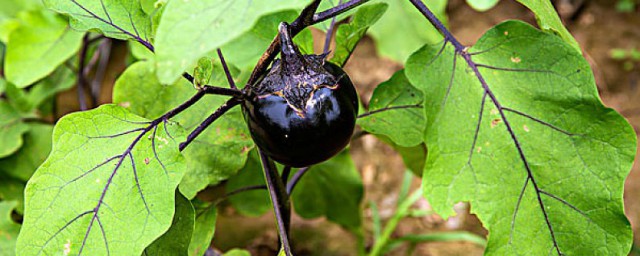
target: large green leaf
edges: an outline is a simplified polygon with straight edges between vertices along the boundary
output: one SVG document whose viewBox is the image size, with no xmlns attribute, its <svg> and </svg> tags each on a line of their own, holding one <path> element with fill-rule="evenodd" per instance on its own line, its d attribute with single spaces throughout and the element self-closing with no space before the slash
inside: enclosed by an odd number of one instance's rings
<svg viewBox="0 0 640 256">
<path fill-rule="evenodd" d="M 228 193 L 244 188 L 252 186 L 266 186 L 262 167 L 257 150 L 252 150 L 246 162 L 246 165 L 235 175 L 230 178 L 226 184 L 225 188 Z M 248 216 L 259 216 L 264 214 L 272 208 L 270 198 L 268 192 L 265 190 L 253 190 L 236 194 L 228 198 L 228 200 L 239 213 Z"/>
<path fill-rule="evenodd" d="M 167 3 L 157 31 L 156 41 L 158 76 L 161 83 L 168 84 L 173 83 L 185 70 L 189 66 L 207 53 L 220 47 L 241 35 L 252 28 L 256 21 L 263 15 L 289 9 L 300 9 L 310 2 L 309 0 L 267 1 L 268 0 L 256 1 L 204 0 L 200 1 L 176 0 Z"/>
<path fill-rule="evenodd" d="M 0 158 L 8 156 L 17 151 L 22 146 L 23 142 L 22 135 L 28 131 L 28 126 L 24 123 L 20 114 L 17 110 L 6 101 L 0 100 L 0 143 Z"/>
<path fill-rule="evenodd" d="M 186 256 L 189 244 L 194 230 L 195 214 L 194 208 L 190 201 L 178 192 L 175 193 L 175 213 L 173 217 L 173 221 L 169 230 L 152 243 L 149 247 L 145 249 L 143 255 L 147 256 L 180 255 Z"/>
<path fill-rule="evenodd" d="M 550 1 L 528 0 L 516 0 L 528 8 L 536 15 L 536 19 L 539 26 L 544 30 L 552 33 L 557 34 L 566 42 L 572 46 L 575 50 L 581 53 L 581 49 L 579 45 L 573 36 L 569 32 L 562 22 L 556 10 Z"/>
<path fill-rule="evenodd" d="M 11 217 L 11 214 L 18 204 L 18 202 L 14 201 L 0 201 L 0 251 L 3 256 L 9 256 L 16 255 L 16 250 L 15 249 L 17 237 L 20 230 L 20 225 L 14 222 Z"/>
<path fill-rule="evenodd" d="M 635 133 L 626 121 L 612 109 L 604 107 L 600 101 L 589 65 L 577 51 L 558 37 L 541 32 L 522 22 L 508 21 L 489 30 L 468 52 L 467 59 L 455 54 L 452 46 L 433 45 L 424 47 L 409 59 L 406 71 L 409 81 L 424 91 L 427 122 L 424 138 L 429 149 L 423 180 L 424 192 L 434 209 L 445 218 L 454 214 L 452 207 L 456 202 L 467 201 L 490 233 L 486 254 L 495 255 L 557 255 L 623 255 L 629 252 L 632 241 L 632 232 L 623 210 L 623 184 L 632 164 L 636 149 Z M 474 73 L 474 64 L 482 78 Z"/>
<path fill-rule="evenodd" d="M 178 143 L 184 139 L 182 128 L 171 122 L 151 123 L 121 107 L 114 105 L 103 105 L 97 109 L 68 115 L 59 120 L 54 130 L 52 152 L 29 181 L 25 193 L 25 213 L 23 225 L 18 241 L 18 251 L 26 255 L 46 254 L 125 255 L 139 255 L 150 244 L 170 227 L 174 211 L 174 193 L 184 173 L 185 167 L 184 160 L 178 150 Z"/>
<path fill-rule="evenodd" d="M 383 3 L 377 3 L 375 4 L 363 6 L 357 9 L 356 13 L 352 16 L 351 20 L 348 24 L 340 25 L 337 30 L 336 35 L 336 46 L 331 61 L 339 66 L 343 66 L 351 55 L 357 44 L 369 28 L 373 24 L 380 19 L 387 9 L 388 5 Z"/>
<path fill-rule="evenodd" d="M 204 204 L 200 205 L 196 205 L 196 214 L 195 225 L 189 246 L 188 250 L 190 256 L 199 256 L 204 255 L 206 251 L 209 247 L 213 238 L 215 230 L 215 226 L 217 218 L 217 208 L 213 205 L 207 205 Z"/>
<path fill-rule="evenodd" d="M 311 167 L 307 174 L 300 180 L 292 194 L 293 205 L 297 213 L 304 218 L 314 218 L 324 216 L 329 220 L 339 224 L 353 231 L 358 229 L 362 224 L 361 208 L 360 205 L 363 195 L 363 185 L 359 174 L 347 150 L 346 150 L 327 161 Z"/>
<path fill-rule="evenodd" d="M 188 170 L 180 186 L 180 191 L 188 198 L 194 198 L 196 193 L 211 184 L 217 184 L 233 175 L 242 167 L 253 144 L 240 110 L 236 108 L 227 113 L 213 124 L 190 145 L 184 151 L 187 162 Z M 113 95 L 113 101 L 128 108 L 134 113 L 149 118 L 156 118 L 193 96 L 196 91 L 193 86 L 183 79 L 172 85 L 162 85 L 155 76 L 153 63 L 148 62 L 138 62 L 129 67 L 116 82 Z M 215 96 L 211 95 L 204 98 L 184 112 L 173 119 L 188 130 L 192 130 L 229 97 Z M 212 76 L 213 84 L 227 83 L 224 74 L 217 73 Z M 213 70 L 220 73 L 223 69 L 217 63 Z"/>
<path fill-rule="evenodd" d="M 6 158 L 0 159 L 0 172 L 12 177 L 19 179 L 25 182 L 30 178 L 35 171 L 45 160 L 51 150 L 53 126 L 48 124 L 34 123 L 28 123 L 29 131 L 24 136 L 24 145 L 14 154 Z"/>
<path fill-rule="evenodd" d="M 55 70 L 57 66 L 61 64 L 80 49 L 83 34 L 72 30 L 68 26 L 66 19 L 54 13 L 44 10 L 38 11 L 26 12 L 19 15 L 21 22 L 17 28 L 11 32 L 7 46 L 4 66 L 7 80 L 13 83 L 19 88 L 23 88 L 46 76 Z"/>
<path fill-rule="evenodd" d="M 405 75 L 403 70 L 396 72 L 388 81 L 382 83 L 375 89 L 370 102 L 369 113 L 365 113 L 358 120 L 358 124 L 366 131 L 374 134 L 385 135 L 395 143 L 401 146 L 410 147 L 418 145 L 422 143 L 423 139 L 425 120 L 424 112 L 420 104 L 424 101 L 424 97 L 421 91 L 411 85 Z"/>
<path fill-rule="evenodd" d="M 376 41 L 376 46 L 382 56 L 387 57 L 399 62 L 404 62 L 409 55 L 426 43 L 434 43 L 442 40 L 440 33 L 431 26 L 409 1 L 403 0 L 383 0 L 390 6 L 383 17 L 371 27 L 369 31 Z M 447 0 L 436 0 L 434 1 L 426 1 L 426 4 L 432 12 L 436 14 L 440 20 L 446 22 L 446 16 L 445 12 L 446 8 Z"/>
<path fill-rule="evenodd" d="M 82 31 L 97 31 L 108 37 L 119 39 L 134 39 L 145 44 L 150 42 L 151 34 L 151 18 L 143 11 L 139 1 L 125 0 L 43 0 L 46 7 L 63 14 L 67 14 L 71 18 L 70 23 L 74 29 Z"/>
</svg>

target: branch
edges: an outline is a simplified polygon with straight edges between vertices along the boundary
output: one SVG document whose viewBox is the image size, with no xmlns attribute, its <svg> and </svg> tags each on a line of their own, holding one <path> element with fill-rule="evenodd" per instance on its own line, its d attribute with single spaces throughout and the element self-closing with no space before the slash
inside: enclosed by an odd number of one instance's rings
<svg viewBox="0 0 640 256">
<path fill-rule="evenodd" d="M 194 141 L 196 137 L 200 134 L 210 125 L 216 120 L 229 110 L 242 102 L 237 99 L 233 98 L 230 99 L 222 105 L 215 111 L 206 119 L 192 132 L 188 136 L 185 142 L 182 142 L 179 147 L 179 150 L 182 151 L 192 142 Z"/>
<path fill-rule="evenodd" d="M 310 8 L 315 5 L 316 9 L 320 1 L 316 1 L 304 9 L 299 17 L 295 21 L 290 24 L 290 34 L 292 38 L 294 37 L 305 28 L 312 25 L 329 19 L 356 7 L 369 1 L 370 0 L 352 0 L 322 12 L 308 16 Z M 267 69 L 270 64 L 278 53 L 280 48 L 280 42 L 277 35 L 272 41 L 268 48 L 258 61 L 247 83 L 249 85 L 254 84 L 257 80 Z M 250 86 L 245 87 L 249 88 Z"/>
<path fill-rule="evenodd" d="M 276 167 L 273 161 L 260 150 L 260 156 L 264 171 L 265 178 L 274 210 L 278 226 L 278 230 L 284 252 L 286 256 L 293 256 L 288 238 L 289 232 L 291 212 L 289 196 L 279 175 Z"/>
<path fill-rule="evenodd" d="M 287 194 L 291 195 L 295 187 L 303 176 L 310 170 L 310 166 L 307 167 L 301 168 L 300 168 L 298 172 L 295 173 L 290 182 L 286 184 L 286 188 Z"/>
<path fill-rule="evenodd" d="M 420 104 L 416 104 L 414 105 L 408 105 L 392 106 L 379 109 L 364 113 L 358 116 L 357 118 L 361 118 L 369 116 L 375 114 L 383 112 L 390 110 L 402 109 L 415 108 L 420 108 L 424 107 Z"/>
</svg>

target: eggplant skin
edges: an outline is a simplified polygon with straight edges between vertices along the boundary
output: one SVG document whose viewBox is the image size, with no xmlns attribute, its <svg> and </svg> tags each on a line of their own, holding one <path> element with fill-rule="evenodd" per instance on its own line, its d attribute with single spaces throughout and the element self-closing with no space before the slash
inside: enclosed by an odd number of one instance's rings
<svg viewBox="0 0 640 256">
<path fill-rule="evenodd" d="M 303 93 L 281 91 L 258 95 L 254 92 L 253 96 L 243 102 L 242 106 L 244 117 L 247 123 L 252 137 L 257 146 L 268 156 L 282 164 L 293 167 L 305 167 L 325 161 L 338 153 L 347 146 L 354 131 L 358 110 L 358 98 L 355 88 L 346 73 L 337 65 L 323 61 L 320 72 L 333 76 L 333 84 L 315 84 L 305 81 L 306 76 L 295 76 L 303 81 L 296 81 L 301 85 L 307 86 Z M 271 77 L 269 87 L 286 88 L 287 86 L 274 84 L 275 77 Z M 270 72 L 264 77 L 275 76 L 283 76 L 281 72 Z M 314 58 L 319 55 L 305 55 L 305 57 Z M 293 104 L 300 101 L 306 104 Z M 290 81 L 291 77 L 282 81 Z"/>
</svg>

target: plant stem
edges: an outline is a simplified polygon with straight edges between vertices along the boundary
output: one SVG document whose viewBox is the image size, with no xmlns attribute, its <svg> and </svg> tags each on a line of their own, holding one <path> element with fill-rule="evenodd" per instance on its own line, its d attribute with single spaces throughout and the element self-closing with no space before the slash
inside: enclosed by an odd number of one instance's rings
<svg viewBox="0 0 640 256">
<path fill-rule="evenodd" d="M 330 46 L 331 40 L 336 23 L 336 21 L 337 15 L 331 19 L 331 22 L 329 27 L 327 30 L 325 39 L 324 46 L 322 54 L 327 54 L 329 50 Z M 339 0 L 338 5 L 342 4 L 342 0 Z"/>
<path fill-rule="evenodd" d="M 283 250 L 284 248 L 285 255 L 289 256 L 293 255 L 288 239 L 291 213 L 289 196 L 281 179 L 278 174 L 277 169 L 273 161 L 260 150 L 260 155 L 266 181 L 278 226 L 278 230 Z"/>
<path fill-rule="evenodd" d="M 314 13 L 320 1 L 315 1 L 304 9 L 298 18 L 290 24 L 290 34 L 293 39 L 296 35 L 301 31 L 308 26 L 324 21 L 345 12 L 369 1 L 370 0 L 352 0 L 322 12 L 315 14 Z M 253 71 L 249 79 L 245 88 L 249 88 L 262 75 L 278 53 L 280 48 L 280 42 L 278 34 L 272 41 L 270 45 L 260 58 Z"/>
<path fill-rule="evenodd" d="M 295 188 L 295 187 L 302 177 L 305 174 L 310 170 L 310 166 L 302 168 L 301 168 L 295 173 L 290 182 L 286 184 L 286 191 L 290 196 Z"/>
<path fill-rule="evenodd" d="M 237 89 L 237 87 L 234 81 L 226 62 L 220 48 L 218 48 L 217 51 L 217 53 L 219 57 L 225 73 L 228 81 L 229 86 L 233 89 Z"/>
<path fill-rule="evenodd" d="M 288 181 L 288 176 L 289 178 L 292 167 L 290 166 L 285 166 L 283 170 L 281 175 L 282 179 L 282 183 L 286 185 Z"/>
</svg>

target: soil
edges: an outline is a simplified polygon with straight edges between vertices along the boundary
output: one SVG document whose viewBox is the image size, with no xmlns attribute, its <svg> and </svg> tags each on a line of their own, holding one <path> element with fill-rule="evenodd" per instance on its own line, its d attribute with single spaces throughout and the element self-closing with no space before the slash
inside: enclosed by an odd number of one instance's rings
<svg viewBox="0 0 640 256">
<path fill-rule="evenodd" d="M 638 133 L 640 129 L 640 61 L 618 61 L 610 57 L 611 48 L 640 49 L 640 11 L 621 13 L 615 10 L 615 0 L 555 0 L 555 4 L 560 9 L 564 23 L 582 47 L 585 56 L 592 66 L 600 94 L 605 105 L 614 108 L 625 116 Z M 384 223 L 393 213 L 398 200 L 397 196 L 405 168 L 400 156 L 387 146 L 373 137 L 367 135 L 351 143 L 353 158 L 363 178 L 365 186 L 364 212 L 365 222 L 366 246 L 371 246 L 372 220 L 368 202 L 375 201 Z M 222 251 L 237 247 L 249 249 L 253 255 L 275 255 L 278 241 L 274 216 L 269 214 L 256 218 L 243 217 L 228 207 L 221 210 L 216 229 L 216 237 L 212 243 L 215 248 Z M 449 23 L 453 33 L 464 45 L 471 45 L 489 28 L 507 19 L 520 19 L 535 25 L 535 16 L 516 1 L 502 1 L 491 10 L 481 13 L 473 10 L 462 0 L 451 0 L 448 7 Z M 356 237 L 338 226 L 323 219 L 306 220 L 294 215 L 292 222 L 292 243 L 298 255 L 354 255 L 357 250 Z M 401 64 L 378 56 L 375 49 L 375 42 L 366 37 L 359 45 L 345 69 L 355 83 L 365 105 L 376 84 L 388 79 L 396 71 L 402 68 Z M 485 236 L 487 232 L 476 218 L 468 212 L 468 205 L 460 204 L 455 207 L 459 215 L 446 221 L 435 215 L 417 218 L 407 218 L 402 221 L 392 236 L 396 237 L 408 234 L 423 234 L 441 231 L 464 230 Z M 431 255 L 435 256 L 472 255 L 482 255 L 483 248 L 470 243 L 460 242 L 435 242 L 421 244 L 414 248 L 403 245 L 387 255 Z M 625 184 L 625 209 L 634 231 L 636 243 L 640 242 L 640 165 L 636 162 Z M 106 84 L 112 84 L 123 69 L 125 47 L 119 46 L 113 55 L 120 59 L 111 60 L 115 65 L 107 75 Z M 74 90 L 59 96 L 59 116 L 78 107 Z M 110 100 L 111 86 L 103 86 L 103 96 L 98 102 L 107 104 Z M 423 199 L 413 206 L 417 209 L 430 210 L 429 202 Z M 420 179 L 415 178 L 411 189 L 419 189 Z M 316 31 L 315 36 L 322 39 L 323 35 Z"/>
</svg>

